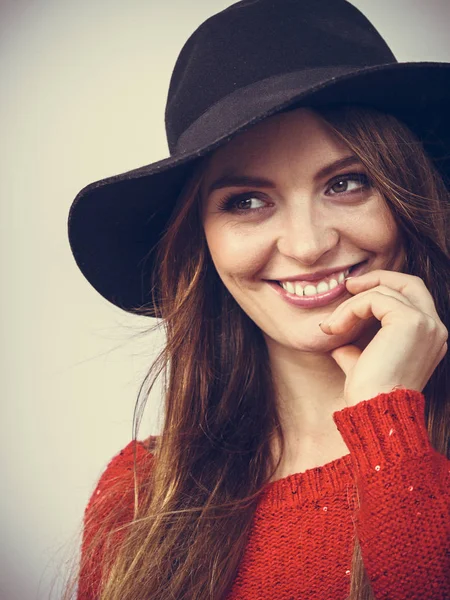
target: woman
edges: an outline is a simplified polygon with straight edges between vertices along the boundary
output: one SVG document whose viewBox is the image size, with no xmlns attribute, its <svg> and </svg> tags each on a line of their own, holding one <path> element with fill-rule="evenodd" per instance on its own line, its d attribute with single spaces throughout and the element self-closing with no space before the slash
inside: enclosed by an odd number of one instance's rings
<svg viewBox="0 0 450 600">
<path fill-rule="evenodd" d="M 236 4 L 205 22 L 189 39 L 180 54 L 171 80 L 166 119 L 171 158 L 88 186 L 75 200 L 68 225 L 75 259 L 92 285 L 106 298 L 127 311 L 164 318 L 168 344 L 150 375 L 165 370 L 165 419 L 162 434 L 145 442 L 132 441 L 107 467 L 86 510 L 78 600 L 295 598 L 445 598 L 450 596 L 446 550 L 448 535 L 448 446 L 450 385 L 447 343 L 449 320 L 448 178 L 450 173 L 449 65 L 437 63 L 399 64 L 367 19 L 344 0 L 249 0 Z"/>
</svg>

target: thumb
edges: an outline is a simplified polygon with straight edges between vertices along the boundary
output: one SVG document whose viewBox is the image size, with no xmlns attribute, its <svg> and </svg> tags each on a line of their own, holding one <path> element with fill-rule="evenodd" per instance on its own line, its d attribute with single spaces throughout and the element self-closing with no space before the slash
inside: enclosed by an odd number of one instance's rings
<svg viewBox="0 0 450 600">
<path fill-rule="evenodd" d="M 345 374 L 347 377 L 350 372 L 357 362 L 362 352 L 357 346 L 353 345 L 347 345 L 337 348 L 330 352 L 331 355 Z"/>
</svg>

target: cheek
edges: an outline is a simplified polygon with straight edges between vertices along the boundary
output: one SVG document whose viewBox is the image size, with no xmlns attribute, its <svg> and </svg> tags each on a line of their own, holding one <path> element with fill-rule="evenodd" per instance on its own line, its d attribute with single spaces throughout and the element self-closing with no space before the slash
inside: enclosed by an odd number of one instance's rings
<svg viewBox="0 0 450 600">
<path fill-rule="evenodd" d="M 397 225 L 391 215 L 387 214 L 378 229 L 378 241 L 379 251 L 383 254 L 390 255 L 394 258 L 400 251 L 402 247 L 402 237 Z"/>
<path fill-rule="evenodd" d="M 248 234 L 233 227 L 229 228 L 221 226 L 211 226 L 205 229 L 206 240 L 215 266 L 222 280 L 231 279 L 242 279 L 251 277 L 256 275 L 265 267 L 270 256 L 271 247 L 266 235 Z"/>
<path fill-rule="evenodd" d="M 357 232 L 357 239 L 362 247 L 375 252 L 381 255 L 390 255 L 399 251 L 402 245 L 401 235 L 397 225 L 388 208 L 380 197 L 379 201 L 367 206 L 369 209 L 364 215 L 360 215 L 356 223 L 354 224 L 353 231 Z"/>
</svg>

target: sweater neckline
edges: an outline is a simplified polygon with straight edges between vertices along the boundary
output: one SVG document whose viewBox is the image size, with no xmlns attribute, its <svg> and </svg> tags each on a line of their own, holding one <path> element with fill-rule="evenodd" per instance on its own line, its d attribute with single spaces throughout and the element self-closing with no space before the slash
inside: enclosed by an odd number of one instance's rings
<svg viewBox="0 0 450 600">
<path fill-rule="evenodd" d="M 354 478 L 351 455 L 347 454 L 323 465 L 311 468 L 299 473 L 291 474 L 277 480 L 269 482 L 262 488 L 260 497 L 259 508 L 277 508 L 288 505 L 292 506 L 302 504 L 309 501 L 315 503 L 325 499 L 329 496 L 346 489 L 353 484 Z M 138 445 L 147 455 L 151 456 L 151 452 L 142 441 L 138 441 Z"/>
<path fill-rule="evenodd" d="M 347 454 L 321 466 L 311 468 L 299 473 L 295 473 L 268 483 L 262 488 L 260 504 L 266 506 L 296 505 L 306 502 L 316 502 L 347 488 L 352 485 L 354 477 L 351 455 Z"/>
</svg>

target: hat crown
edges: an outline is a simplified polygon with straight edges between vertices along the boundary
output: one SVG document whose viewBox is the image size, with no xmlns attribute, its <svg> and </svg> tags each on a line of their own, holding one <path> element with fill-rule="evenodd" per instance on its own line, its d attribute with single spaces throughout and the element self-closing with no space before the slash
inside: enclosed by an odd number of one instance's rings
<svg viewBox="0 0 450 600">
<path fill-rule="evenodd" d="M 346 66 L 358 68 L 397 62 L 395 57 L 379 33 L 358 9 L 345 0 L 243 0 L 206 20 L 189 38 L 182 49 L 175 65 L 170 84 L 166 109 L 166 130 L 170 153 L 174 152 L 181 135 L 206 111 L 237 90 L 275 76 L 318 68 Z"/>
</svg>

